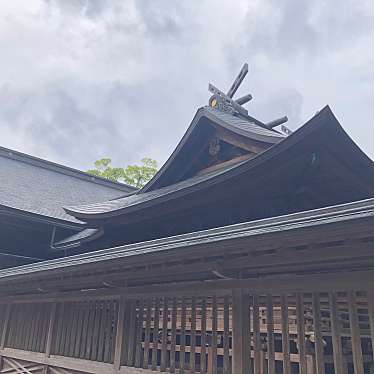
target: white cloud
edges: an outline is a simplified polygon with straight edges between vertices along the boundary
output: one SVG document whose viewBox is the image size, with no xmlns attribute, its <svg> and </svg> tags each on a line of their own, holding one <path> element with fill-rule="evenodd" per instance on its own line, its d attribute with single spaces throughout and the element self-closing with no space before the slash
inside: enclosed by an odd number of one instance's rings
<svg viewBox="0 0 374 374">
<path fill-rule="evenodd" d="M 373 116 L 374 58 L 373 40 L 374 6 L 371 1 L 248 1 L 229 2 L 208 0 L 187 2 L 177 1 L 62 0 L 4 2 L 0 9 L 0 105 L 1 145 L 84 169 L 89 167 L 95 159 L 106 156 L 113 158 L 118 165 L 137 161 L 145 155 L 164 161 L 183 134 L 198 106 L 204 105 L 208 99 L 207 85 L 209 81 L 223 89 L 227 88 L 245 60 L 250 63 L 250 73 L 240 93 L 252 93 L 255 99 L 248 105 L 251 113 L 266 121 L 285 114 L 290 117 L 290 127 L 295 128 L 326 104 L 330 104 L 343 125 L 364 150 L 374 156 L 374 144 L 369 135 L 372 130 L 370 121 Z"/>
</svg>

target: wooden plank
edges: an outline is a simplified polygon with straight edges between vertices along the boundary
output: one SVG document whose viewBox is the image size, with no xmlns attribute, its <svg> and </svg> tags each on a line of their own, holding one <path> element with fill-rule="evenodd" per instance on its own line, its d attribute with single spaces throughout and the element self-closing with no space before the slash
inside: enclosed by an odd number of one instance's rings
<svg viewBox="0 0 374 374">
<path fill-rule="evenodd" d="M 181 315 L 180 336 L 180 341 L 179 366 L 180 370 L 179 372 L 180 374 L 184 374 L 185 366 L 185 361 L 186 341 L 186 301 L 184 297 L 183 297 L 181 301 Z"/>
<path fill-rule="evenodd" d="M 69 352 L 69 356 L 74 358 L 75 346 L 77 342 L 78 325 L 79 311 L 79 303 L 75 302 L 73 305 L 72 312 L 72 317 L 69 324 L 71 325 L 70 341 L 69 344 L 70 345 Z"/>
<path fill-rule="evenodd" d="M 224 349 L 223 358 L 223 374 L 231 374 L 230 365 L 229 348 L 230 350 L 230 325 L 229 327 L 230 319 L 230 314 L 229 316 L 230 311 L 229 296 L 226 295 L 224 298 L 224 303 L 223 301 L 224 306 L 223 317 L 224 321 L 223 340 L 223 351 Z"/>
<path fill-rule="evenodd" d="M 267 344 L 268 366 L 268 374 L 275 374 L 275 354 L 274 331 L 274 327 L 273 302 L 271 294 L 266 294 L 266 314 L 267 336 Z"/>
<path fill-rule="evenodd" d="M 334 374 L 344 374 L 345 372 L 343 362 L 343 358 L 341 336 L 340 319 L 339 317 L 337 303 L 337 298 L 334 292 L 329 293 L 330 307 L 331 333 L 332 332 L 333 357 L 334 363 Z"/>
<path fill-rule="evenodd" d="M 137 333 L 136 343 L 135 356 L 135 365 L 136 369 L 141 367 L 142 349 L 142 345 L 143 327 L 144 307 L 144 303 L 143 299 L 139 299 L 139 310 L 138 314 Z"/>
<path fill-rule="evenodd" d="M 232 336 L 232 374 L 242 374 L 251 372 L 250 367 L 250 336 L 249 313 L 249 298 L 242 289 L 234 289 L 232 292 Z"/>
<path fill-rule="evenodd" d="M 371 341 L 372 347 L 374 347 L 374 290 L 372 289 L 371 289 L 367 292 L 368 304 L 368 312 L 370 325 Z M 374 349 L 372 349 L 373 357 L 373 361 L 374 359 Z"/>
<path fill-rule="evenodd" d="M 358 321 L 356 300 L 356 296 L 354 291 L 348 291 L 347 295 L 349 314 L 350 325 L 352 338 L 352 350 L 354 370 L 355 374 L 364 374 L 363 358 L 362 353 L 360 331 Z"/>
<path fill-rule="evenodd" d="M 102 304 L 101 306 L 102 301 L 96 301 L 95 304 L 95 314 L 92 337 L 92 346 L 90 358 L 92 360 L 97 361 L 98 349 L 99 338 L 100 328 L 100 324 L 102 312 Z"/>
<path fill-rule="evenodd" d="M 162 319 L 162 333 L 161 352 L 160 372 L 164 372 L 166 371 L 167 363 L 167 348 L 168 326 L 168 301 L 167 297 L 163 298 Z"/>
<path fill-rule="evenodd" d="M 143 361 L 143 367 L 144 369 L 148 369 L 149 354 L 150 345 L 150 341 L 151 321 L 151 314 L 152 306 L 151 299 L 147 299 L 147 303 L 146 320 L 145 333 Z"/>
<path fill-rule="evenodd" d="M 321 320 L 320 301 L 320 297 L 319 293 L 315 292 L 312 296 L 313 320 L 315 339 L 315 352 L 316 370 L 316 374 L 325 374 L 324 353 L 323 337 L 321 330 Z"/>
<path fill-rule="evenodd" d="M 212 332 L 211 353 L 211 359 L 212 371 L 211 369 L 212 374 L 217 374 L 217 333 L 218 321 L 217 298 L 214 294 L 212 300 Z"/>
<path fill-rule="evenodd" d="M 176 334 L 177 314 L 177 302 L 176 298 L 173 298 L 172 306 L 171 331 L 171 338 L 170 359 L 170 371 L 171 373 L 175 373 L 176 365 Z"/>
<path fill-rule="evenodd" d="M 129 366 L 134 366 L 135 357 L 135 353 L 136 331 L 136 300 L 131 300 L 130 303 L 130 311 L 128 333 L 127 359 L 127 361 L 126 365 Z"/>
<path fill-rule="evenodd" d="M 51 353 L 56 354 L 60 354 L 60 348 L 63 326 L 63 317 L 65 304 L 63 303 L 57 303 L 57 313 L 58 319 L 57 317 L 56 334 L 55 338 L 53 341 L 53 348 L 51 352 Z"/>
<path fill-rule="evenodd" d="M 282 340 L 283 362 L 283 374 L 291 374 L 290 353 L 289 332 L 288 309 L 288 302 L 286 294 L 281 294 L 281 313 L 282 335 Z"/>
<path fill-rule="evenodd" d="M 193 296 L 191 300 L 191 322 L 190 343 L 190 362 L 189 364 L 190 374 L 194 374 L 195 373 L 196 359 L 196 298 Z"/>
<path fill-rule="evenodd" d="M 108 300 L 106 304 L 107 308 L 106 318 L 105 322 L 104 343 L 104 357 L 103 361 L 106 362 L 110 362 L 111 360 L 111 351 L 113 334 L 112 331 L 112 323 L 116 322 L 118 321 L 112 321 L 114 315 L 113 310 L 114 312 L 114 301 L 112 300 Z"/>
<path fill-rule="evenodd" d="M 86 353 L 86 346 L 87 342 L 88 328 L 90 313 L 90 303 L 88 302 L 84 302 L 82 306 L 83 311 L 82 312 L 83 317 L 83 321 L 81 329 L 82 329 L 81 341 L 79 349 L 79 356 L 80 358 L 84 358 Z"/>
<path fill-rule="evenodd" d="M 53 340 L 54 329 L 56 317 L 56 311 L 57 305 L 58 304 L 54 303 L 51 305 L 50 314 L 48 328 L 47 336 L 45 353 L 46 357 L 49 357 L 51 353 L 51 349 Z"/>
<path fill-rule="evenodd" d="M 157 298 L 155 298 L 154 313 L 154 319 L 153 333 L 152 356 L 152 360 L 151 369 L 153 370 L 157 370 L 157 359 L 158 347 L 159 327 L 159 314 L 160 304 L 160 300 L 157 296 Z"/>
<path fill-rule="evenodd" d="M 296 303 L 297 325 L 297 339 L 299 355 L 299 374 L 307 374 L 306 350 L 305 339 L 305 329 L 304 306 L 303 293 L 296 293 Z"/>
<path fill-rule="evenodd" d="M 105 326 L 107 315 L 107 302 L 108 301 L 104 300 L 100 302 L 100 312 L 101 310 L 99 323 L 98 340 L 98 347 L 97 352 L 96 361 L 103 362 L 104 360 L 104 348 L 105 330 Z"/>
<path fill-rule="evenodd" d="M 206 334 L 207 324 L 206 325 L 207 320 L 206 299 L 204 296 L 201 301 L 201 343 L 200 364 L 200 373 L 202 374 L 206 373 L 207 369 L 206 354 Z"/>
<path fill-rule="evenodd" d="M 125 315 L 126 301 L 124 297 L 121 297 L 119 301 L 118 316 L 117 320 L 116 333 L 116 337 L 114 349 L 114 356 L 113 365 L 115 370 L 119 370 L 121 365 L 122 355 L 122 350 L 124 338 L 124 329 Z"/>
<path fill-rule="evenodd" d="M 11 313 L 12 304 L 8 304 L 6 307 L 5 315 L 4 319 L 3 328 L 1 336 L 0 345 L 0 349 L 3 349 L 5 346 L 7 338 L 9 328 L 9 324 Z"/>
<path fill-rule="evenodd" d="M 252 300 L 252 307 L 253 311 L 252 315 L 253 317 L 253 340 L 254 370 L 254 374 L 262 374 L 262 369 L 261 344 L 260 327 L 259 304 L 259 299 L 258 295 L 254 294 Z"/>
</svg>

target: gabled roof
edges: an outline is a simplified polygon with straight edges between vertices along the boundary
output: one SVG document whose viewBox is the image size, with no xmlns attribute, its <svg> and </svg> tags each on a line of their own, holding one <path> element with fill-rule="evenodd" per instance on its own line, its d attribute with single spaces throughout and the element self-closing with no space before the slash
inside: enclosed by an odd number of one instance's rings
<svg viewBox="0 0 374 374">
<path fill-rule="evenodd" d="M 208 106 L 204 106 L 197 111 L 189 127 L 179 143 L 167 161 L 153 178 L 142 189 L 139 194 L 158 189 L 158 188 L 178 182 L 178 173 L 175 171 L 180 168 L 180 164 L 187 165 L 189 159 L 194 158 L 194 153 L 190 150 L 195 147 L 197 143 L 201 143 L 207 135 L 203 132 L 208 130 L 208 125 L 212 125 L 220 127 L 229 131 L 237 135 L 257 142 L 269 144 L 276 144 L 286 136 L 276 131 L 266 128 L 265 124 L 252 117 L 239 116 L 223 112 Z"/>
<path fill-rule="evenodd" d="M 25 215 L 32 215 L 58 223 L 80 224 L 82 223 L 70 215 L 66 214 L 61 206 L 73 204 L 87 204 L 125 196 L 136 190 L 132 187 L 111 181 L 67 167 L 12 150 L 0 146 L 0 211 L 14 215 L 20 214 Z"/>
<path fill-rule="evenodd" d="M 167 202 L 208 189 L 214 188 L 219 184 L 239 177 L 254 181 L 258 180 L 268 173 L 267 170 L 277 169 L 280 155 L 290 154 L 289 158 L 295 158 L 295 148 L 299 147 L 297 152 L 302 152 L 308 144 L 321 144 L 337 157 L 342 166 L 358 177 L 354 181 L 357 189 L 350 194 L 353 200 L 357 198 L 365 198 L 374 196 L 374 164 L 352 141 L 342 128 L 329 107 L 325 107 L 296 132 L 286 138 L 282 137 L 275 133 L 255 126 L 250 125 L 251 131 L 247 130 L 250 136 L 256 136 L 267 137 L 276 144 L 267 150 L 253 158 L 205 175 L 196 176 L 183 181 L 153 190 L 145 188 L 137 193 L 130 196 L 100 203 L 64 208 L 67 212 L 78 218 L 86 221 L 103 219 L 116 216 L 129 214 L 139 210 L 153 208 L 159 204 Z M 197 118 L 214 114 L 217 119 L 227 115 L 216 112 L 205 108 L 194 118 L 193 125 Z M 186 135 L 177 148 L 174 158 L 178 157 L 186 141 Z M 165 174 L 173 161 L 173 155 L 164 170 Z M 251 183 L 255 191 L 258 187 L 256 183 Z M 161 169 L 159 179 L 163 178 Z M 247 193 L 250 197 L 251 191 L 247 189 Z M 192 131 L 191 126 L 188 131 Z"/>
</svg>

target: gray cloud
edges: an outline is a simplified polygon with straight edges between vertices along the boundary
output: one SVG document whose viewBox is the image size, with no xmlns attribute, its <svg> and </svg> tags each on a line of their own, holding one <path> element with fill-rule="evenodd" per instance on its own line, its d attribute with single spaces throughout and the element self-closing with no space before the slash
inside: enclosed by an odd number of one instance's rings
<svg viewBox="0 0 374 374">
<path fill-rule="evenodd" d="M 163 162 L 167 158 L 190 122 L 197 108 L 208 101 L 207 83 L 211 82 L 224 90 L 228 88 L 243 63 L 248 60 L 251 72 L 237 95 L 251 92 L 255 98 L 248 106 L 250 113 L 265 122 L 286 114 L 290 117 L 289 127 L 297 128 L 325 104 L 330 104 L 345 128 L 367 153 L 374 155 L 370 121 L 373 116 L 374 78 L 374 50 L 372 46 L 374 35 L 374 4 L 370 1 L 293 1 L 289 0 L 237 1 L 234 7 L 230 2 L 208 0 L 195 2 L 131 0 L 30 0 L 30 2 L 14 1 L 0 9 L 0 54 L 0 113 L 1 145 L 13 148 L 71 166 L 88 169 L 98 157 L 112 157 L 117 166 L 135 162 L 146 155 Z"/>
</svg>

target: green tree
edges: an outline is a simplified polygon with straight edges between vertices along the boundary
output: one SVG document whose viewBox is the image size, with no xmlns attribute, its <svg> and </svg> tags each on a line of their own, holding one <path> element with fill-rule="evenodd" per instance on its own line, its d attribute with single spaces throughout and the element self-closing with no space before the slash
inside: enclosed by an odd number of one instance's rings
<svg viewBox="0 0 374 374">
<path fill-rule="evenodd" d="M 126 168 L 114 167 L 111 164 L 111 158 L 105 158 L 98 160 L 94 163 L 95 169 L 88 170 L 87 172 L 93 175 L 99 176 L 113 181 L 122 182 L 133 186 L 137 188 L 143 187 L 156 173 L 158 169 L 157 161 L 150 158 L 145 158 L 141 159 L 141 165 L 128 165 Z"/>
</svg>

